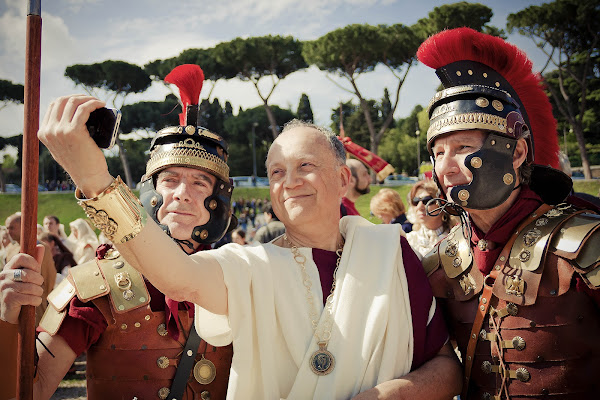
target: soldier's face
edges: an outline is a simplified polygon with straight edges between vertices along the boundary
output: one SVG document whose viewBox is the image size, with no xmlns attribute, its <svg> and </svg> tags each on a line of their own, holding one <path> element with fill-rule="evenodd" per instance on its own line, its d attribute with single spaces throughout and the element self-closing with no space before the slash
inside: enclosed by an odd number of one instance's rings
<svg viewBox="0 0 600 400">
<path fill-rule="evenodd" d="M 173 238 L 181 240 L 186 240 L 190 239 L 194 228 L 209 221 L 210 215 L 204 204 L 205 199 L 212 194 L 216 179 L 213 175 L 195 168 L 181 167 L 171 167 L 160 172 L 157 177 L 156 190 L 163 198 L 163 204 L 156 215 L 160 223 L 168 226 Z"/>
</svg>

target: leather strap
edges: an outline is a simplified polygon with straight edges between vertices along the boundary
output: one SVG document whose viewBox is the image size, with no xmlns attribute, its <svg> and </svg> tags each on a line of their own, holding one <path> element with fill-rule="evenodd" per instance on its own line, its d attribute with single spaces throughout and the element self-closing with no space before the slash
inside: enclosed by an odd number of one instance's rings
<svg viewBox="0 0 600 400">
<path fill-rule="evenodd" d="M 168 397 L 171 400 L 178 400 L 182 399 L 190 374 L 194 364 L 195 358 L 197 354 L 201 339 L 197 333 L 193 323 L 176 371 L 174 379 Z"/>
<path fill-rule="evenodd" d="M 534 220 L 552 208 L 553 207 L 544 203 L 532 214 L 522 222 L 506 244 L 502 250 L 490 274 L 484 278 L 484 286 L 476 312 L 476 316 L 472 326 L 464 362 L 464 377 L 463 388 L 461 398 L 466 399 L 468 391 L 470 377 L 474 359 L 474 355 L 478 339 L 479 333 L 486 315 L 489 309 L 494 285 L 500 270 L 508 264 L 511 248 L 522 229 Z"/>
</svg>

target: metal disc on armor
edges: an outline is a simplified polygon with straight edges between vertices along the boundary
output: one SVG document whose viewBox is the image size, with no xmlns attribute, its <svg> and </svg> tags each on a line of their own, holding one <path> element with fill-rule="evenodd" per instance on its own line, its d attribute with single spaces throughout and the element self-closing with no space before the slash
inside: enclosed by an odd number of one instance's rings
<svg viewBox="0 0 600 400">
<path fill-rule="evenodd" d="M 168 331 L 166 327 L 166 324 L 162 323 L 157 326 L 157 331 L 160 336 L 166 336 L 168 333 Z"/>
<path fill-rule="evenodd" d="M 167 399 L 168 396 L 170 392 L 170 389 L 166 387 L 163 387 L 159 389 L 158 393 L 158 397 L 163 400 Z"/>
<path fill-rule="evenodd" d="M 526 382 L 530 380 L 530 374 L 526 368 L 521 367 L 516 370 L 516 376 L 518 380 L 522 382 Z"/>
<path fill-rule="evenodd" d="M 524 350 L 526 346 L 526 342 L 525 341 L 522 337 L 518 336 L 515 336 L 512 340 L 513 347 L 517 350 L 520 351 Z"/>
<path fill-rule="evenodd" d="M 492 366 L 490 362 L 488 361 L 484 361 L 481 366 L 481 370 L 485 373 L 488 374 L 492 372 Z"/>
<path fill-rule="evenodd" d="M 514 316 L 516 316 L 518 312 L 518 307 L 516 304 L 512 303 L 508 303 L 507 308 L 506 306 L 509 315 Z"/>
<path fill-rule="evenodd" d="M 162 356 L 157 359 L 157 364 L 161 369 L 165 369 L 169 366 L 170 362 L 167 356 Z"/>
<path fill-rule="evenodd" d="M 129 301 L 133 299 L 135 295 L 133 291 L 130 289 L 128 289 L 124 291 L 123 294 L 124 299 Z"/>
<path fill-rule="evenodd" d="M 211 383 L 215 379 L 216 375 L 216 367 L 211 361 L 204 358 L 204 355 L 202 355 L 202 359 L 198 361 L 195 365 L 193 370 L 193 374 L 195 378 L 198 383 L 206 385 Z"/>
</svg>

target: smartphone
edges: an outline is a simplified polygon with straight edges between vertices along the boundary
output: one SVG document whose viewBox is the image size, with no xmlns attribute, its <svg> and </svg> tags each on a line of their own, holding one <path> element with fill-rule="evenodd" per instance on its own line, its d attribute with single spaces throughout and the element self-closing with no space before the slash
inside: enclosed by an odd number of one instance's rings
<svg viewBox="0 0 600 400">
<path fill-rule="evenodd" d="M 86 125 L 91 137 L 101 149 L 109 149 L 113 147 L 115 143 L 118 134 L 121 117 L 121 112 L 118 110 L 103 107 L 95 110 L 91 113 Z"/>
</svg>

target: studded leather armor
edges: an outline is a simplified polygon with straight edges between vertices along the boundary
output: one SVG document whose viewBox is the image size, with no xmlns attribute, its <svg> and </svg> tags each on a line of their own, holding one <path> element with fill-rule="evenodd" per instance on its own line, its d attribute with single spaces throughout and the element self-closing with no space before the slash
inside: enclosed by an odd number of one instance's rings
<svg viewBox="0 0 600 400">
<path fill-rule="evenodd" d="M 471 375 L 468 384 L 467 399 L 540 399 L 545 398 L 578 399 L 597 398 L 600 387 L 596 372 L 600 365 L 600 309 L 586 292 L 576 289 L 574 277 L 579 275 L 591 290 L 597 290 L 600 283 L 600 216 L 579 211 L 569 205 L 557 206 L 538 216 L 516 233 L 517 238 L 512 245 L 507 267 L 499 265 L 507 260 L 499 259 L 494 268 L 498 270 L 488 312 L 479 331 L 475 333 L 476 343 Z M 444 309 L 451 336 L 455 340 L 464 362 L 483 288 L 486 278 L 474 264 L 471 248 L 458 227 L 424 258 L 423 262 L 435 295 Z"/>
<path fill-rule="evenodd" d="M 51 334 L 55 334 L 64 320 L 70 300 L 76 295 L 83 302 L 91 301 L 105 317 L 108 326 L 97 342 L 88 349 L 86 370 L 88 400 L 120 399 L 167 399 L 174 376 L 193 322 L 186 311 L 179 311 L 178 317 L 185 334 L 180 334 L 178 340 L 173 339 L 166 329 L 165 312 L 152 311 L 149 304 L 150 299 L 142 276 L 119 256 L 117 252 L 107 253 L 104 260 L 94 260 L 71 269 L 68 277 L 49 296 L 51 305 L 39 325 Z M 202 340 L 182 399 L 225 399 L 233 350 L 232 346 L 214 347 Z"/>
</svg>

